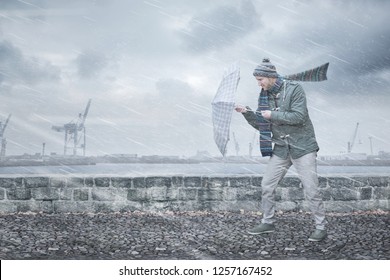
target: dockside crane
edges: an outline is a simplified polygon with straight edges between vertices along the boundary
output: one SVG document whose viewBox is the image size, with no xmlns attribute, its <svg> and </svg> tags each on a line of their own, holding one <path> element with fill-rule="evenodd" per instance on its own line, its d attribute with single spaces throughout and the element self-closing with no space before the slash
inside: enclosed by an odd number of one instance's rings
<svg viewBox="0 0 390 280">
<path fill-rule="evenodd" d="M 0 122 L 0 141 L 1 145 L 0 156 L 0 160 L 3 160 L 5 156 L 6 152 L 6 147 L 7 141 L 5 137 L 4 139 L 4 133 L 9 121 L 11 114 L 9 114 L 3 126 L 2 122 Z"/>
<path fill-rule="evenodd" d="M 83 150 L 83 157 L 86 153 L 86 132 L 85 121 L 89 111 L 90 105 L 92 100 L 90 98 L 83 114 L 81 112 L 79 115 L 77 121 L 72 121 L 62 126 L 52 126 L 52 129 L 59 132 L 64 132 L 64 155 L 67 155 L 67 151 L 72 148 L 73 154 L 76 157 L 78 148 Z"/>
<path fill-rule="evenodd" d="M 252 158 L 252 155 L 254 144 L 256 144 L 256 140 L 257 132 L 255 132 L 253 138 L 252 142 L 249 142 L 249 157 Z"/>
<path fill-rule="evenodd" d="M 233 133 L 233 137 L 235 145 L 236 156 L 240 155 L 239 154 L 239 144 L 235 136 L 234 131 Z"/>
<path fill-rule="evenodd" d="M 351 139 L 352 140 L 348 142 L 348 146 L 347 149 L 348 153 L 351 153 L 352 151 L 353 146 L 354 146 L 358 130 L 359 125 L 359 121 L 356 125 L 353 135 Z"/>
</svg>

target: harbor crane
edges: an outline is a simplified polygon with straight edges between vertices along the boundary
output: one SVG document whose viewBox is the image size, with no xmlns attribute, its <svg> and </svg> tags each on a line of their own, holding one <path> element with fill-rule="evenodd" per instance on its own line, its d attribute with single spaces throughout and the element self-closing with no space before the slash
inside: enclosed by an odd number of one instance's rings
<svg viewBox="0 0 390 280">
<path fill-rule="evenodd" d="M 64 155 L 67 155 L 67 150 L 72 149 L 73 151 L 73 156 L 77 156 L 77 150 L 82 148 L 84 157 L 86 153 L 86 133 L 85 122 L 89 109 L 91 102 L 90 98 L 83 114 L 81 112 L 79 115 L 77 121 L 72 121 L 61 126 L 52 126 L 52 129 L 59 132 L 64 132 Z"/>
<path fill-rule="evenodd" d="M 9 121 L 11 114 L 9 114 L 8 117 L 3 125 L 1 121 L 0 122 L 0 141 L 1 145 L 0 158 L 2 160 L 4 159 L 6 152 L 6 146 L 7 142 L 5 137 L 4 139 L 4 133 Z"/>
<path fill-rule="evenodd" d="M 256 138 L 257 134 L 255 131 L 252 142 L 249 142 L 249 157 L 252 158 L 252 155 L 254 144 L 256 144 Z"/>
<path fill-rule="evenodd" d="M 358 130 L 359 125 L 359 121 L 356 125 L 353 135 L 351 139 L 352 140 L 348 142 L 348 146 L 347 149 L 348 153 L 351 153 L 352 151 L 353 146 L 354 146 Z"/>
<path fill-rule="evenodd" d="M 235 145 L 236 156 L 240 155 L 239 154 L 239 144 L 235 136 L 234 131 L 233 133 L 233 137 Z"/>
</svg>

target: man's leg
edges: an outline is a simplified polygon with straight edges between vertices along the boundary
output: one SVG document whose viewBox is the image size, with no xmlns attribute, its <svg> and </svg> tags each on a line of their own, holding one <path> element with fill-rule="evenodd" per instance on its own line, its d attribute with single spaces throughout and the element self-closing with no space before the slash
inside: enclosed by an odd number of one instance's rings
<svg viewBox="0 0 390 280">
<path fill-rule="evenodd" d="M 319 190 L 319 184 L 317 170 L 317 165 L 316 161 L 317 153 L 315 152 L 303 156 L 299 158 L 292 161 L 304 188 L 305 195 L 309 205 L 310 210 L 313 214 L 317 230 L 325 230 L 326 223 L 325 214 L 325 210 L 324 206 Z"/>
<path fill-rule="evenodd" d="M 266 171 L 263 177 L 261 185 L 262 187 L 262 202 L 261 202 L 263 214 L 262 223 L 269 224 L 274 224 L 275 202 L 275 190 L 278 184 L 283 178 L 286 174 L 289 168 L 292 164 L 290 158 L 283 159 L 274 155 L 270 159 L 267 166 Z"/>
</svg>

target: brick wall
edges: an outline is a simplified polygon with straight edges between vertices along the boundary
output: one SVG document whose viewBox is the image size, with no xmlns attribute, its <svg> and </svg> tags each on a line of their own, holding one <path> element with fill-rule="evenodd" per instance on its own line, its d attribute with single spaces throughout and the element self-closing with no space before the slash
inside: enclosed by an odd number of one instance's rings
<svg viewBox="0 0 390 280">
<path fill-rule="evenodd" d="M 34 177 L 0 178 L 0 213 L 29 212 L 61 213 L 74 212 L 97 212 L 130 211 L 138 210 L 147 211 L 171 210 L 176 211 L 205 210 L 215 210 L 238 211 L 243 210 L 256 211 L 260 209 L 262 177 L 255 176 L 211 177 L 181 177 L 138 177 L 132 178 L 116 177 Z M 359 177 L 320 177 L 320 187 L 327 211 L 338 212 L 347 212 L 361 210 L 390 210 L 390 176 L 361 176 Z M 299 179 L 295 177 L 286 177 L 280 184 L 276 192 L 277 210 L 307 210 L 307 204 L 304 199 L 304 193 Z"/>
</svg>

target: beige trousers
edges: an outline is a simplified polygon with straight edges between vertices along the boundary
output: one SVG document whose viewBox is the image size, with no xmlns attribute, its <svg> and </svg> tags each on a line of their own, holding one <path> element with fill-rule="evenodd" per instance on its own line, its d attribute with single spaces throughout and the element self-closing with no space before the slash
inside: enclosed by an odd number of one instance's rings
<svg viewBox="0 0 390 280">
<path fill-rule="evenodd" d="M 300 179 L 304 188 L 305 198 L 308 202 L 309 208 L 312 213 L 315 223 L 316 229 L 325 229 L 326 222 L 325 215 L 325 210 L 319 190 L 319 184 L 317 172 L 317 163 L 316 161 L 317 153 L 313 152 L 305 155 L 297 159 L 293 159 L 289 156 L 286 160 L 273 155 L 270 159 L 262 180 L 262 200 L 261 205 L 263 213 L 262 223 L 267 223 L 271 224 L 275 221 L 274 217 L 275 211 L 275 191 L 278 184 L 284 177 L 291 166 L 294 165 Z"/>
</svg>

